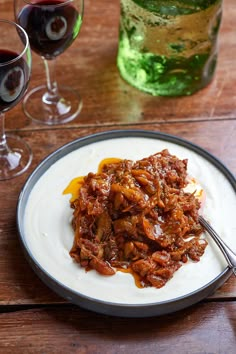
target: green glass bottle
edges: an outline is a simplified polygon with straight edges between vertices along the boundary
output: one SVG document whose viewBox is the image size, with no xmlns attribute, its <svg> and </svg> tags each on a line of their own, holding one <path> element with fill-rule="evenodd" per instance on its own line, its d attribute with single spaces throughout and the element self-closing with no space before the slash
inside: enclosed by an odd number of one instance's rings
<svg viewBox="0 0 236 354">
<path fill-rule="evenodd" d="M 121 0 L 120 33 L 117 63 L 121 76 L 129 83 L 139 89 L 153 95 L 170 96 L 190 95 L 204 87 L 212 80 L 215 70 L 217 59 L 217 40 L 222 14 L 222 0 Z"/>
</svg>

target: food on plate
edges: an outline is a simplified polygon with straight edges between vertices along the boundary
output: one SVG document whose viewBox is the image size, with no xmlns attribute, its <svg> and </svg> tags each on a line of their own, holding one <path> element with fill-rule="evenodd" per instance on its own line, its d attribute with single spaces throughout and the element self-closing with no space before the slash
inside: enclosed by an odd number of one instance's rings
<svg viewBox="0 0 236 354">
<path fill-rule="evenodd" d="M 189 192 L 187 187 L 190 181 L 187 171 L 187 159 L 180 160 L 166 149 L 155 154 L 137 161 L 122 159 L 105 159 L 100 164 L 97 173 L 89 173 L 85 176 L 74 179 L 64 192 L 73 194 L 69 204 L 73 210 L 73 217 L 72 224 L 74 231 L 74 242 L 69 255 L 83 267 L 87 270 L 93 269 L 102 275 L 111 276 L 118 271 L 128 272 L 133 275 L 137 286 L 162 288 L 166 283 L 183 264 L 191 261 L 198 262 L 203 254 L 208 243 L 203 237 L 203 230 L 198 221 L 198 213 L 201 206 L 200 198 L 196 196 L 194 190 Z"/>
</svg>

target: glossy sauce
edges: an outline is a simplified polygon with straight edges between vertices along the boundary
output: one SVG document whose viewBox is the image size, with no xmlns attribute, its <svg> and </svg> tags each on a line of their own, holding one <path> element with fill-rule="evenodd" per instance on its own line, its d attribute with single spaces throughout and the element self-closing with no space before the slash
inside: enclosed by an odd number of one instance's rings
<svg viewBox="0 0 236 354">
<path fill-rule="evenodd" d="M 72 202 L 77 199 L 79 195 L 79 191 L 84 182 L 84 180 L 85 176 L 80 176 L 73 179 L 72 179 L 68 186 L 67 186 L 63 192 L 64 195 L 69 194 L 71 194 L 70 202 Z M 116 163 L 122 161 L 122 159 L 116 158 L 104 158 L 99 164 L 98 168 L 97 173 L 101 173 L 103 166 L 107 164 Z"/>
</svg>

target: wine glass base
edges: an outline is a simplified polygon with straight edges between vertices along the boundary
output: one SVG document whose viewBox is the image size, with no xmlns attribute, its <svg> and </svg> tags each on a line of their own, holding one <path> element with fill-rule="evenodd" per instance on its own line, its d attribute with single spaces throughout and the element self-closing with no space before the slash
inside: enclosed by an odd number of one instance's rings
<svg viewBox="0 0 236 354">
<path fill-rule="evenodd" d="M 43 98 L 47 90 L 46 84 L 41 86 L 37 87 L 28 92 L 23 101 L 23 109 L 26 116 L 36 122 L 48 125 L 56 125 L 66 123 L 76 118 L 80 112 L 82 108 L 82 100 L 80 96 L 76 91 L 69 87 L 63 86 L 58 86 L 59 95 L 60 99 L 55 102 L 50 104 L 45 102 Z"/>
<path fill-rule="evenodd" d="M 33 155 L 29 146 L 24 140 L 19 137 L 12 135 L 6 135 L 7 143 L 7 148 L 0 152 L 0 181 L 10 179 L 20 175 L 25 172 L 31 163 Z"/>
</svg>

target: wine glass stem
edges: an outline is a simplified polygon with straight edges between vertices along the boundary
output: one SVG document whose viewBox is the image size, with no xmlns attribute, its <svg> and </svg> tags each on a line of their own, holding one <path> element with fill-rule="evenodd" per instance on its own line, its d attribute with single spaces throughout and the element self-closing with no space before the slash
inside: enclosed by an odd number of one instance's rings
<svg viewBox="0 0 236 354">
<path fill-rule="evenodd" d="M 0 155 L 2 155 L 7 149 L 6 137 L 5 130 L 5 115 L 4 113 L 0 113 Z"/>
<path fill-rule="evenodd" d="M 56 72 L 55 68 L 56 64 L 56 59 L 49 60 L 43 59 L 45 67 L 46 77 L 47 91 L 43 96 L 43 102 L 47 104 L 56 104 L 60 99 L 58 91 L 58 87 L 56 77 Z"/>
</svg>

